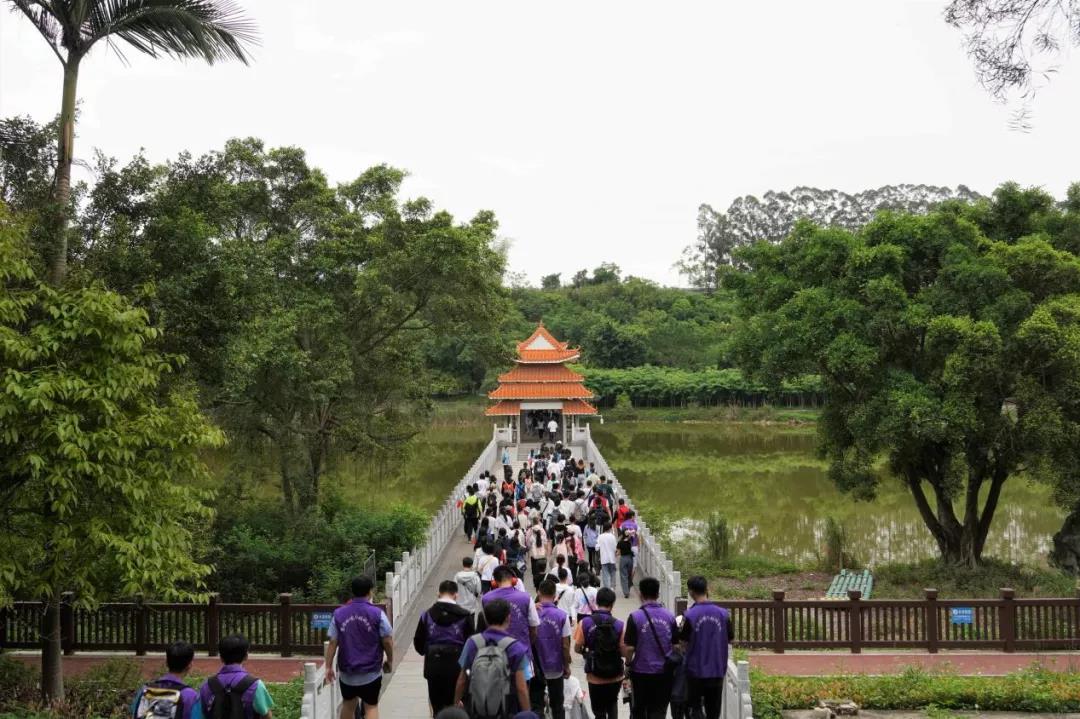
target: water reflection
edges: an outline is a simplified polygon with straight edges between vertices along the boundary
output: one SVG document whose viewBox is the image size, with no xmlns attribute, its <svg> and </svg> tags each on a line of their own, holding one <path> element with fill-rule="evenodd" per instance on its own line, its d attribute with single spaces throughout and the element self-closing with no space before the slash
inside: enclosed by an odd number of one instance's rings
<svg viewBox="0 0 1080 719">
<path fill-rule="evenodd" d="M 816 458 L 814 430 L 746 425 L 638 423 L 593 427 L 593 435 L 605 456 L 633 498 L 674 518 L 699 519 L 716 510 L 724 514 L 733 530 L 735 551 L 776 555 L 798 562 L 812 561 L 822 544 L 825 518 L 831 514 L 842 522 L 856 555 L 865 562 L 911 561 L 937 556 L 935 546 L 906 490 L 896 480 L 885 480 L 875 502 L 857 502 L 839 492 L 826 476 L 825 464 Z M 1044 562 L 1051 536 L 1061 525 L 1063 513 L 1053 505 L 1046 487 L 1014 478 L 1005 485 L 987 544 L 987 554 L 1009 561 Z"/>
</svg>

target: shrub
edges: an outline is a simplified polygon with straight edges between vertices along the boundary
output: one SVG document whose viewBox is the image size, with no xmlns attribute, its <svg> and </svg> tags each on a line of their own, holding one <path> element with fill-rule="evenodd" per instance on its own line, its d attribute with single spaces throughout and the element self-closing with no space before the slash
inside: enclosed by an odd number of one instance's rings
<svg viewBox="0 0 1080 719">
<path fill-rule="evenodd" d="M 848 542 L 845 529 L 841 523 L 830 515 L 826 520 L 824 534 L 824 555 L 820 557 L 819 563 L 824 571 L 839 571 L 843 569 L 858 569 L 859 565 L 848 549 Z"/>
<path fill-rule="evenodd" d="M 36 700 L 38 693 L 38 672 L 33 668 L 11 657 L 0 655 L 0 711 L 18 704 L 23 704 Z"/>
<path fill-rule="evenodd" d="M 65 681 L 65 700 L 62 707 L 58 709 L 60 715 L 85 717 L 96 716 L 112 717 L 125 715 L 129 704 L 134 694 L 143 683 L 138 662 L 130 659 L 114 658 L 93 667 L 83 674 Z"/>
<path fill-rule="evenodd" d="M 706 521 L 706 535 L 707 543 L 713 559 L 726 562 L 730 554 L 730 531 L 726 519 L 718 512 L 713 512 Z"/>
</svg>

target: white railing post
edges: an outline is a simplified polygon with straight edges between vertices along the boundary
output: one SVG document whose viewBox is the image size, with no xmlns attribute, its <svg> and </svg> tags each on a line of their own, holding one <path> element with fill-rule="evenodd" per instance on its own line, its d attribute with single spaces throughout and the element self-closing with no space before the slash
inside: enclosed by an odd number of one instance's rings
<svg viewBox="0 0 1080 719">
<path fill-rule="evenodd" d="M 738 695 L 740 700 L 739 715 L 739 719 L 752 719 L 753 711 L 750 682 L 749 661 L 742 660 L 737 663 L 738 681 Z"/>
</svg>

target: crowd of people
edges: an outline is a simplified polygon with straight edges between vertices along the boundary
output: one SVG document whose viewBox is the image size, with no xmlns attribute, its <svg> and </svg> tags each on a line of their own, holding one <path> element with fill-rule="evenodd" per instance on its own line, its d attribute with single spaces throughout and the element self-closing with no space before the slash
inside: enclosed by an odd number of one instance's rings
<svg viewBox="0 0 1080 719">
<path fill-rule="evenodd" d="M 664 719 L 670 709 L 674 719 L 719 719 L 723 684 L 733 633 L 727 610 L 709 601 L 706 579 L 694 576 L 686 583 L 691 605 L 680 618 L 660 603 L 660 582 L 649 576 L 636 582 L 641 604 L 623 621 L 613 615 L 618 590 L 629 599 L 639 544 L 636 516 L 609 481 L 559 443 L 534 450 L 516 472 L 505 452 L 501 479 L 485 471 L 460 499 L 465 535 L 475 548 L 454 577 L 440 582 L 437 599 L 419 618 L 412 645 L 423 658 L 431 714 L 438 719 L 524 719 L 546 715 L 554 719 L 617 719 L 620 703 L 628 703 L 632 719 Z M 131 707 L 134 719 L 165 716 L 181 719 L 270 719 L 273 703 L 264 685 L 242 669 L 248 643 L 236 634 L 221 641 L 222 669 L 196 692 L 182 683 L 195 654 L 191 644 L 178 643 L 167 649 L 168 674 L 142 688 Z M 342 696 L 340 719 L 378 719 L 383 674 L 392 670 L 394 650 L 392 626 L 384 610 L 372 602 L 374 582 L 366 576 L 351 581 L 353 599 L 333 612 L 326 655 L 326 682 L 337 682 Z M 575 653 L 583 658 L 587 693 L 570 671 Z"/>
</svg>

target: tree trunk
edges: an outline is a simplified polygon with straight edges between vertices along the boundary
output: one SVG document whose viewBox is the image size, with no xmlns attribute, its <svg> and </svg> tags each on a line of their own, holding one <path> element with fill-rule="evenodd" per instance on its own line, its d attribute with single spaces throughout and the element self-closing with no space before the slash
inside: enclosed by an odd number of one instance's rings
<svg viewBox="0 0 1080 719">
<path fill-rule="evenodd" d="M 68 246 L 67 238 L 68 228 L 68 213 L 71 191 L 71 172 L 73 157 L 78 71 L 79 67 L 78 59 L 70 56 L 64 67 L 62 98 L 58 140 L 58 158 L 53 193 L 53 200 L 55 217 L 53 225 L 53 255 L 49 260 L 49 282 L 55 286 L 61 285 L 66 278 Z"/>
<path fill-rule="evenodd" d="M 57 592 L 47 600 L 42 630 L 41 681 L 43 701 L 48 704 L 64 700 L 62 657 L 62 648 L 60 594 Z"/>
</svg>

